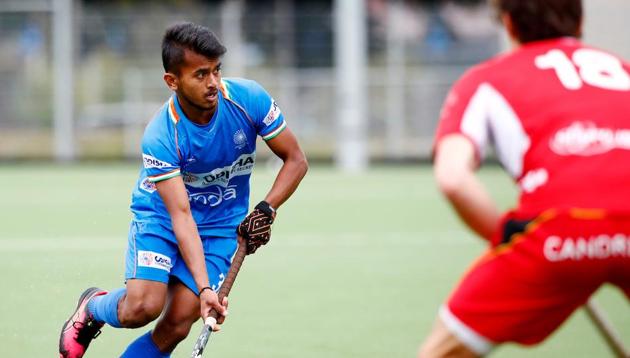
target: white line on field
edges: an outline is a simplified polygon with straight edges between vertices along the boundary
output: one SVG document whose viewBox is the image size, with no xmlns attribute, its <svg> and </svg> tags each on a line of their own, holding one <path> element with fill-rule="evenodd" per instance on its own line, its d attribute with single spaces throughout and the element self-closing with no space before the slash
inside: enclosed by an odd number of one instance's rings
<svg viewBox="0 0 630 358">
<path fill-rule="evenodd" d="M 356 247 L 389 245 L 396 246 L 403 245 L 411 247 L 424 247 L 436 245 L 466 245 L 474 242 L 472 235 L 464 230 L 446 230 L 442 231 L 426 231 L 414 233 L 406 232 L 368 233 L 355 233 L 351 232 L 328 234 L 330 233 L 278 233 L 273 236 L 272 245 L 279 247 Z M 76 238 L 0 238 L 0 252 L 51 251 L 120 251 L 125 250 L 127 243 L 127 238 L 121 235 L 120 237 L 114 236 L 99 236 Z"/>
<path fill-rule="evenodd" d="M 29 251 L 68 251 L 73 250 L 88 251 L 111 250 L 117 250 L 124 249 L 126 244 L 126 239 L 114 237 L 92 237 L 88 238 L 4 238 L 0 239 L 0 252 Z"/>
</svg>

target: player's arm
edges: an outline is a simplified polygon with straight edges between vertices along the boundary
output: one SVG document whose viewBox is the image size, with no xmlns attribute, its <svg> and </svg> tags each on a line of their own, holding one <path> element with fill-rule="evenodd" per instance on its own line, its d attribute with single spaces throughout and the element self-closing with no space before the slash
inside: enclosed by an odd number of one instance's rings
<svg viewBox="0 0 630 358">
<path fill-rule="evenodd" d="M 259 247 L 267 243 L 270 238 L 271 228 L 277 208 L 285 202 L 293 193 L 306 173 L 308 168 L 306 157 L 300 147 L 294 134 L 286 127 L 280 134 L 266 142 L 271 151 L 276 155 L 284 162 L 270 190 L 263 201 L 257 205 L 255 209 L 245 218 L 238 228 L 238 233 L 246 240 L 248 247 L 248 254 L 254 253 Z"/>
<path fill-rule="evenodd" d="M 284 162 L 271 188 L 264 200 L 269 203 L 272 207 L 276 209 L 286 201 L 293 193 L 306 173 L 308 168 L 307 160 L 303 152 L 300 147 L 296 138 L 289 128 L 285 128 L 278 136 L 266 142 L 266 143 L 273 153 Z"/>
<path fill-rule="evenodd" d="M 436 146 L 434 161 L 434 175 L 439 188 L 449 201 L 461 219 L 474 231 L 483 238 L 490 239 L 499 225 L 500 215 L 497 206 L 475 174 L 476 169 L 479 163 L 475 155 L 475 148 L 469 139 L 460 134 L 451 134 L 440 139 Z"/>
<path fill-rule="evenodd" d="M 187 193 L 181 176 L 177 176 L 166 180 L 156 182 L 157 189 L 170 215 L 174 233 L 178 243 L 179 250 L 183 258 L 195 281 L 197 288 L 200 292 L 201 316 L 205 319 L 212 308 L 222 315 L 225 315 L 226 308 L 219 304 L 217 294 L 209 289 L 203 289 L 210 286 L 206 266 L 204 252 L 200 237 L 198 233 L 197 227 L 191 212 Z"/>
</svg>

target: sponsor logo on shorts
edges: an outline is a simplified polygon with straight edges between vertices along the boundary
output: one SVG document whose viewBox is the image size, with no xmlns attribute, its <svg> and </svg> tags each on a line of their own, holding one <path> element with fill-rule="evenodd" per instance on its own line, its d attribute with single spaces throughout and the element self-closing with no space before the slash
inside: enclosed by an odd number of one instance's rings
<svg viewBox="0 0 630 358">
<path fill-rule="evenodd" d="M 138 267 L 149 267 L 163 270 L 169 273 L 172 267 L 172 263 L 171 259 L 167 256 L 154 252 L 150 251 L 146 251 L 140 250 L 138 253 Z"/>
<path fill-rule="evenodd" d="M 263 123 L 267 126 L 268 126 L 272 123 L 277 119 L 278 119 L 281 113 L 281 111 L 275 100 L 272 99 L 272 102 L 269 110 L 263 121 Z"/>
<path fill-rule="evenodd" d="M 146 154 L 142 154 L 144 168 L 148 169 L 153 168 L 157 168 L 172 167 L 172 165 L 166 162 L 160 160 L 150 155 Z"/>
<path fill-rule="evenodd" d="M 630 150 L 630 129 L 618 129 L 598 127 L 594 123 L 587 121 L 576 121 L 569 126 L 557 131 L 550 141 L 550 147 L 552 151 L 559 155 L 570 155 L 591 156 L 605 153 L 614 149 Z"/>
<path fill-rule="evenodd" d="M 593 236 L 572 238 L 570 237 L 562 238 L 558 236 L 550 236 L 546 238 L 543 249 L 544 256 L 549 261 L 555 262 L 568 260 L 579 261 L 585 259 L 606 259 L 616 257 L 630 257 L 630 236 L 619 233 L 611 235 L 604 234 Z"/>
</svg>

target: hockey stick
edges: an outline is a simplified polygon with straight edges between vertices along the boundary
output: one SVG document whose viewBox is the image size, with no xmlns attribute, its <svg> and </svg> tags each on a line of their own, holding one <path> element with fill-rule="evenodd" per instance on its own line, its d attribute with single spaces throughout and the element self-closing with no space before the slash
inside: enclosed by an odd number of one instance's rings
<svg viewBox="0 0 630 358">
<path fill-rule="evenodd" d="M 607 319 L 599 306 L 591 298 L 584 306 L 587 314 L 605 340 L 610 349 L 615 353 L 616 357 L 621 358 L 630 358 L 630 352 L 627 350 L 618 334 Z"/>
<path fill-rule="evenodd" d="M 238 240 L 238 248 L 232 262 L 226 278 L 220 288 L 218 294 L 219 302 L 222 302 L 224 297 L 228 296 L 238 273 L 242 265 L 247 252 L 247 247 L 243 239 L 239 235 Z M 204 325 L 193 349 L 191 357 L 194 358 L 200 358 L 205 348 L 214 326 L 216 325 L 219 315 L 216 310 L 212 309 L 209 314 L 208 318 L 205 320 Z"/>
</svg>

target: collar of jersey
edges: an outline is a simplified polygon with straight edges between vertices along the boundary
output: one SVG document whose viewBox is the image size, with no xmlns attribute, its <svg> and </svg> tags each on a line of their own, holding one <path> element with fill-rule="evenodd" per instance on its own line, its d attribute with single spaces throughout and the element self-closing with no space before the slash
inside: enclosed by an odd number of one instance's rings
<svg viewBox="0 0 630 358">
<path fill-rule="evenodd" d="M 545 46 L 556 44 L 563 44 L 570 45 L 579 43 L 580 40 L 578 38 L 570 36 L 561 36 L 563 37 L 558 37 L 546 39 L 537 40 L 525 43 L 521 46 L 528 48 L 530 47 Z"/>
<path fill-rule="evenodd" d="M 184 119 L 189 123 L 193 125 L 201 128 L 205 128 L 213 124 L 218 116 L 218 113 L 220 109 L 223 98 L 223 94 L 218 90 L 218 100 L 217 107 L 211 119 L 208 124 L 202 125 L 196 123 L 187 118 L 180 105 L 176 94 L 172 95 L 168 102 L 168 111 L 170 119 L 176 124 L 182 119 Z"/>
</svg>

